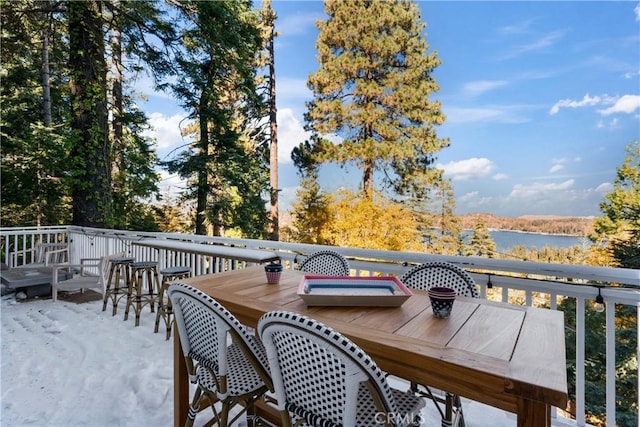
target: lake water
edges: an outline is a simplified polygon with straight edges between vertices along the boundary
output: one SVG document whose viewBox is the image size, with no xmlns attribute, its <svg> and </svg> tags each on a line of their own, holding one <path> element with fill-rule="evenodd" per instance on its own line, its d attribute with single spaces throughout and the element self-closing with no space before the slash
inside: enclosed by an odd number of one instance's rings
<svg viewBox="0 0 640 427">
<path fill-rule="evenodd" d="M 587 239 L 575 236 L 571 236 L 547 234 L 530 233 L 511 231 L 501 231 L 493 230 L 490 234 L 496 245 L 497 252 L 503 252 L 515 246 L 525 246 L 529 249 L 535 247 L 540 249 L 546 246 L 562 248 L 567 248 L 573 246 L 580 246 L 585 244 L 590 245 L 590 243 Z M 464 231 L 465 241 L 471 236 L 471 231 Z"/>
</svg>

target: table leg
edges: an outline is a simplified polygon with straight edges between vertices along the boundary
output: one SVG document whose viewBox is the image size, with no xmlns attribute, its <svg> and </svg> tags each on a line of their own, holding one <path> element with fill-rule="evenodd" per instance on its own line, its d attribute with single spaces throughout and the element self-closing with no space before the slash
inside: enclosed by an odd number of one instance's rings
<svg viewBox="0 0 640 427">
<path fill-rule="evenodd" d="M 174 346 L 173 358 L 174 372 L 174 427 L 183 427 L 185 424 L 189 407 L 189 382 L 187 370 L 182 350 L 177 326 L 174 330 L 173 338 Z"/>
<path fill-rule="evenodd" d="M 551 427 L 551 407 L 544 403 L 531 400 L 521 399 L 518 405 L 519 407 L 517 418 L 517 427 Z"/>
</svg>

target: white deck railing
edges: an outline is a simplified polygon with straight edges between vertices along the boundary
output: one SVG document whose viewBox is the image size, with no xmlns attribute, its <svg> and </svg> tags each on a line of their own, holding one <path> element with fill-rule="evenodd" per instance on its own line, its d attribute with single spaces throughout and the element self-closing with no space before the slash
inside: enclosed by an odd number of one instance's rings
<svg viewBox="0 0 640 427">
<path fill-rule="evenodd" d="M 237 239 L 180 234 L 138 232 L 65 226 L 36 228 L 0 228 L 2 262 L 8 263 L 16 252 L 26 253 L 36 242 L 65 241 L 69 242 L 71 262 L 78 263 L 81 258 L 93 258 L 112 253 L 123 252 L 140 260 L 156 260 L 163 266 L 190 265 L 195 276 L 243 267 L 247 262 L 178 251 L 162 251 L 135 245 L 138 239 L 162 239 L 272 251 L 279 255 L 286 268 L 295 268 L 296 262 L 307 254 L 323 249 L 334 249 L 346 256 L 356 275 L 400 275 L 412 265 L 435 260 L 451 262 L 466 269 L 479 284 L 481 297 L 508 302 L 518 301 L 528 305 L 557 309 L 558 301 L 570 297 L 576 301 L 576 360 L 575 421 L 578 426 L 585 426 L 585 341 L 586 331 L 585 312 L 592 309 L 592 303 L 600 290 L 606 304 L 605 326 L 606 330 L 606 345 L 601 351 L 606 354 L 606 414 L 607 426 L 615 426 L 616 404 L 615 335 L 616 331 L 615 304 L 621 304 L 636 307 L 636 326 L 640 309 L 640 270 L 531 262 L 473 257 L 434 255 L 424 253 L 384 251 L 245 239 Z M 28 255 L 14 258 L 28 261 Z M 636 383 L 636 396 L 640 387 Z M 635 352 L 640 356 L 640 347 Z"/>
</svg>

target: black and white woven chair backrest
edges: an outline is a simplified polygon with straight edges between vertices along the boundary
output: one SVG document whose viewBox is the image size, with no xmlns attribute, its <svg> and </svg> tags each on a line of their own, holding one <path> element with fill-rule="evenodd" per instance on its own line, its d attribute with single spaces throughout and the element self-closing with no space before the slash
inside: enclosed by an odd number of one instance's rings
<svg viewBox="0 0 640 427">
<path fill-rule="evenodd" d="M 249 351 L 244 353 L 258 369 L 262 369 L 264 373 L 268 373 L 268 362 L 265 358 L 264 353 L 257 347 L 248 330 L 224 307 L 212 298 L 200 291 L 186 284 L 177 283 L 171 285 L 167 291 L 172 303 L 176 322 L 184 355 L 192 359 L 201 365 L 210 369 L 218 375 L 228 375 L 227 357 L 228 335 L 230 334 L 240 340 L 239 344 Z"/>
<path fill-rule="evenodd" d="M 324 250 L 313 253 L 300 263 L 298 269 L 299 271 L 321 275 L 332 276 L 350 276 L 350 269 L 348 261 L 343 256 L 337 252 L 329 250 Z"/>
<path fill-rule="evenodd" d="M 437 286 L 455 288 L 457 295 L 472 297 L 479 297 L 479 293 L 474 280 L 468 273 L 459 267 L 453 264 L 445 262 L 428 262 L 412 268 L 406 272 L 401 276 L 400 281 L 408 287 L 414 289 L 427 290 L 431 287 Z"/>
<path fill-rule="evenodd" d="M 371 422 L 364 425 L 376 425 L 375 413 L 397 413 L 396 405 L 384 374 L 370 357 L 353 342 L 324 324 L 299 314 L 282 311 L 276 311 L 264 314 L 258 325 L 258 331 L 267 351 L 279 411 L 286 410 L 290 413 L 305 420 L 307 424 L 318 426 L 354 426 L 357 419 L 369 418 Z M 382 403 L 382 408 L 369 405 L 358 404 L 358 395 L 368 383 L 371 394 L 365 397 Z M 370 417 L 364 417 L 359 412 L 368 407 L 372 413 Z"/>
</svg>

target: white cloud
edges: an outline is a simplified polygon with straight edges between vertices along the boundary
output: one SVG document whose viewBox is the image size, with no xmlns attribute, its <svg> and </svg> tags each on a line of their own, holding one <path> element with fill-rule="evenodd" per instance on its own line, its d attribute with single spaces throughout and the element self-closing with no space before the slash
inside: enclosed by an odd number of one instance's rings
<svg viewBox="0 0 640 427">
<path fill-rule="evenodd" d="M 276 31 L 278 31 L 282 37 L 306 34 L 310 29 L 315 29 L 315 21 L 322 18 L 322 14 L 317 14 L 299 13 L 297 14 L 286 15 L 283 19 L 278 19 L 276 22 Z"/>
<path fill-rule="evenodd" d="M 465 160 L 454 162 L 450 162 L 446 164 L 438 164 L 437 167 L 443 170 L 445 174 L 449 176 L 455 181 L 460 181 L 474 179 L 489 176 L 495 167 L 495 164 L 487 158 L 471 158 Z"/>
<path fill-rule="evenodd" d="M 503 173 L 497 173 L 491 178 L 494 180 L 498 181 L 508 179 L 508 175 Z"/>
<path fill-rule="evenodd" d="M 542 198 L 549 198 L 552 193 L 563 192 L 572 188 L 576 180 L 570 179 L 560 183 L 536 183 L 529 185 L 515 184 L 509 197 L 520 198 L 525 198 L 531 201 Z"/>
<path fill-rule="evenodd" d="M 307 99 L 312 99 L 312 93 L 308 88 L 306 79 L 298 78 L 299 79 L 291 78 L 280 78 L 276 81 L 277 99 L 278 103 L 294 100 Z"/>
<path fill-rule="evenodd" d="M 506 86 L 508 82 L 504 80 L 480 80 L 466 83 L 463 87 L 464 96 L 471 97 L 475 97 L 500 87 Z"/>
<path fill-rule="evenodd" d="M 310 138 L 310 133 L 305 131 L 302 124 L 295 116 L 292 110 L 288 108 L 278 109 L 277 119 L 278 127 L 278 161 L 281 163 L 291 163 L 291 153 L 292 149 L 301 143 Z"/>
<path fill-rule="evenodd" d="M 475 191 L 474 192 L 470 192 L 463 195 L 456 200 L 458 206 L 462 208 L 464 212 L 477 212 L 490 210 L 494 207 L 494 202 L 493 198 L 485 196 L 480 196 L 479 192 Z"/>
<path fill-rule="evenodd" d="M 611 192 L 614 188 L 613 184 L 608 182 L 604 182 L 606 183 L 602 183 L 596 187 L 595 192 L 602 194 L 606 194 Z"/>
<path fill-rule="evenodd" d="M 587 93 L 582 100 L 576 101 L 569 99 L 564 99 L 557 102 L 553 105 L 549 113 L 552 115 L 557 114 L 562 107 L 569 108 L 576 108 L 581 107 L 598 105 L 602 100 L 599 96 L 591 97 Z"/>
<path fill-rule="evenodd" d="M 640 22 L 640 2 L 634 9 L 634 10 L 636 21 Z"/>
<path fill-rule="evenodd" d="M 172 150 L 180 147 L 188 142 L 181 136 L 181 128 L 187 124 L 185 122 L 186 114 L 176 114 L 168 117 L 161 113 L 149 113 L 149 122 L 151 129 L 145 134 L 157 142 L 158 153 L 161 159 L 163 155 L 160 151 L 166 154 Z"/>
<path fill-rule="evenodd" d="M 597 110 L 600 114 L 605 116 L 616 113 L 622 113 L 631 114 L 640 108 L 640 95 L 624 95 L 616 100 L 612 107 L 602 110 Z"/>
<path fill-rule="evenodd" d="M 562 31 L 554 31 L 530 43 L 521 45 L 514 48 L 508 53 L 499 59 L 509 59 L 528 53 L 544 49 L 553 45 L 565 35 L 566 31 Z"/>
<path fill-rule="evenodd" d="M 509 35 L 518 34 L 525 34 L 530 33 L 531 29 L 531 25 L 534 21 L 532 18 L 521 23 L 505 26 L 498 29 L 501 33 Z"/>
<path fill-rule="evenodd" d="M 587 94 L 580 100 L 563 99 L 557 102 L 553 105 L 549 112 L 550 115 L 557 114 L 561 108 L 575 108 L 588 107 L 600 105 L 611 105 L 611 107 L 597 110 L 601 115 L 606 116 L 617 113 L 633 114 L 635 111 L 640 109 L 640 95 L 624 95 L 620 97 L 616 97 L 605 95 L 592 97 Z M 600 122 L 597 127 L 604 127 Z"/>
<path fill-rule="evenodd" d="M 449 107 L 443 107 L 443 111 L 447 117 L 447 123 L 491 122 L 496 123 L 510 123 L 514 124 L 530 122 L 530 119 L 519 114 L 519 111 L 526 107 L 515 105 L 511 106 L 490 106 L 483 108 L 471 108 Z"/>
<path fill-rule="evenodd" d="M 181 179 L 177 174 L 170 174 L 166 171 L 162 170 L 156 171 L 160 176 L 159 189 L 161 195 L 166 196 L 172 197 L 176 197 L 185 189 L 187 184 L 186 180 Z"/>
<path fill-rule="evenodd" d="M 550 168 L 549 173 L 554 173 L 559 171 L 563 169 L 564 169 L 564 165 L 560 164 L 555 164 Z"/>
</svg>

